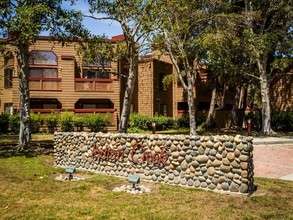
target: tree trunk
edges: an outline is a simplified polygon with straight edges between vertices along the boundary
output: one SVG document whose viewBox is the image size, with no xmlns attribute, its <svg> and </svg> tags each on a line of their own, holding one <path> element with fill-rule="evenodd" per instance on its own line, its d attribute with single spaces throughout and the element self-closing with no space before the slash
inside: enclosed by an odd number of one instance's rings
<svg viewBox="0 0 293 220">
<path fill-rule="evenodd" d="M 266 66 L 267 64 L 266 59 L 260 60 L 259 58 L 257 61 L 258 67 L 260 74 L 260 83 L 261 91 L 262 111 L 262 133 L 264 134 L 268 134 L 273 133 L 273 131 L 271 127 L 271 113 L 270 98 L 269 91 L 270 93 L 269 87 L 268 76 L 266 72 Z"/>
<path fill-rule="evenodd" d="M 208 114 L 206 121 L 207 124 L 210 123 L 214 116 L 215 111 L 216 97 L 216 87 L 215 85 L 212 91 L 210 106 Z"/>
<path fill-rule="evenodd" d="M 29 46 L 26 44 L 22 44 L 18 46 L 19 51 L 17 56 L 19 69 L 19 82 L 20 102 L 19 109 L 20 121 L 19 142 L 18 149 L 21 150 L 27 149 L 30 143 L 31 134 L 30 125 L 30 105 L 29 84 Z"/>
<path fill-rule="evenodd" d="M 220 106 L 221 109 L 225 108 L 224 107 L 226 93 L 226 84 L 224 84 L 222 94 Z"/>
<path fill-rule="evenodd" d="M 129 120 L 130 111 L 133 94 L 134 88 L 138 73 L 138 55 L 135 49 L 131 49 L 128 51 L 132 51 L 129 70 L 129 74 L 126 86 L 121 115 L 119 124 L 118 133 L 127 133 L 127 131 Z"/>
<path fill-rule="evenodd" d="M 187 91 L 188 89 L 187 93 L 188 105 L 189 110 L 190 128 L 190 135 L 196 135 L 196 124 L 195 113 L 195 109 L 194 92 L 194 88 L 191 82 L 189 82 L 188 84 Z"/>
<path fill-rule="evenodd" d="M 249 108 L 253 109 L 254 107 L 254 101 L 255 89 L 255 85 L 251 85 L 250 88 L 249 100 L 248 104 Z"/>
<path fill-rule="evenodd" d="M 238 126 L 237 121 L 237 113 L 239 101 L 241 89 L 241 87 L 239 84 L 236 88 L 236 93 L 234 98 L 233 103 L 231 114 L 231 123 L 230 127 L 236 127 Z"/>
</svg>

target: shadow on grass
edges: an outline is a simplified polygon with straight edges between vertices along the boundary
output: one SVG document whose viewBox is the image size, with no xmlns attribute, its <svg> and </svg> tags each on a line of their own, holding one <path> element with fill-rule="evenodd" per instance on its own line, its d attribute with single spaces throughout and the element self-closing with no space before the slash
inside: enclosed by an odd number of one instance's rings
<svg viewBox="0 0 293 220">
<path fill-rule="evenodd" d="M 14 143 L 1 143 L 0 148 L 0 158 L 18 157 L 23 156 L 29 158 L 38 156 L 43 155 L 52 155 L 54 147 L 53 146 L 53 141 L 44 140 L 41 140 L 37 141 L 32 141 L 29 148 L 25 150 L 19 150 L 17 149 L 17 145 L 14 141 Z"/>
</svg>

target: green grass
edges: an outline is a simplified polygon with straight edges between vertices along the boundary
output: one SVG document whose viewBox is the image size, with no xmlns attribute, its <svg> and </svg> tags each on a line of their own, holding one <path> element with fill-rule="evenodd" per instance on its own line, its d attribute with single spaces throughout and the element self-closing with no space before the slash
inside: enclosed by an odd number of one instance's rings
<svg viewBox="0 0 293 220">
<path fill-rule="evenodd" d="M 125 179 L 95 174 L 83 173 L 74 174 L 89 177 L 84 180 L 76 182 L 63 182 L 55 180 L 54 177 L 63 173 L 64 169 L 53 167 L 54 157 L 50 155 L 32 153 L 18 153 L 6 150 L 0 150 L 0 219 L 125 219 L 184 219 L 282 219 L 293 219 L 293 182 L 260 178 L 256 178 L 257 191 L 250 197 L 235 195 L 220 194 L 214 192 L 153 183 L 141 183 L 150 185 L 152 190 L 151 194 L 136 195 L 112 192 L 113 188 L 126 183 Z M 34 137 L 36 144 L 47 140 L 52 141 L 51 137 Z"/>
</svg>

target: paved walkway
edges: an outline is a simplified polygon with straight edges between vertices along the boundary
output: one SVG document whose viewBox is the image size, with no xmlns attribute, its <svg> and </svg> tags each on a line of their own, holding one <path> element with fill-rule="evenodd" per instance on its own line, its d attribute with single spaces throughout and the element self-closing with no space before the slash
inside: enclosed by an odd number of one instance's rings
<svg viewBox="0 0 293 220">
<path fill-rule="evenodd" d="M 260 177 L 275 178 L 280 179 L 289 180 L 293 181 L 293 136 L 287 137 L 277 138 L 273 137 L 259 138 L 254 138 L 254 148 L 253 152 L 254 164 L 254 172 L 256 177 Z"/>
</svg>

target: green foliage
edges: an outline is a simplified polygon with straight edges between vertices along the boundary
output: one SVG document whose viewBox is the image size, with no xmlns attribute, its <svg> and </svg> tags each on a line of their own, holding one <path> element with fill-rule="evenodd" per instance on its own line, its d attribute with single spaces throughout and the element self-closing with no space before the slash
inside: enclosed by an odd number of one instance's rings
<svg viewBox="0 0 293 220">
<path fill-rule="evenodd" d="M 94 113 L 92 114 L 88 114 L 85 116 L 84 117 L 86 127 L 88 127 L 91 131 L 95 132 L 99 132 L 104 130 L 105 129 L 107 125 L 109 125 L 110 114 L 108 112 L 107 114 L 103 116 L 102 114 L 98 113 Z"/>
<path fill-rule="evenodd" d="M 41 127 L 44 123 L 45 119 L 44 115 L 43 115 L 39 113 L 37 113 L 37 114 L 32 112 L 31 111 L 30 116 L 31 122 L 30 120 L 31 132 L 33 133 L 37 133 L 39 132 Z"/>
<path fill-rule="evenodd" d="M 153 117 L 153 120 L 156 124 L 156 130 L 165 130 L 172 129 L 177 127 L 177 122 L 174 118 L 170 117 L 161 116 L 155 115 L 155 117 Z"/>
<path fill-rule="evenodd" d="M 0 117 L 0 133 L 6 133 L 8 132 L 9 124 L 9 114 L 1 114 Z"/>
<path fill-rule="evenodd" d="M 85 121 L 83 116 L 78 115 L 74 115 L 73 120 L 74 127 L 78 130 L 76 131 L 82 131 L 84 130 L 84 126 L 85 122 L 83 121 Z"/>
<path fill-rule="evenodd" d="M 156 130 L 160 131 L 163 130 L 174 129 L 178 128 L 177 120 L 171 117 L 168 117 L 156 115 L 153 117 L 145 115 L 136 114 L 132 114 L 130 115 L 129 124 L 129 128 L 132 132 L 144 130 L 145 131 L 150 130 L 153 128 L 151 126 L 153 121 L 154 122 L 156 123 Z"/>
<path fill-rule="evenodd" d="M 128 128 L 136 128 L 142 130 L 150 130 L 151 128 L 151 124 L 153 120 L 154 119 L 150 116 L 137 114 L 130 114 L 129 122 L 128 126 L 130 127 Z"/>
<path fill-rule="evenodd" d="M 19 114 L 13 114 L 15 115 L 10 115 L 9 118 L 10 123 L 9 124 L 11 125 L 9 125 L 11 132 L 15 133 L 15 134 L 19 132 L 20 126 L 20 119 Z"/>
<path fill-rule="evenodd" d="M 293 112 L 288 112 L 283 111 L 279 112 L 276 112 L 272 114 L 272 126 L 275 131 L 288 131 L 292 132 L 293 130 Z"/>
<path fill-rule="evenodd" d="M 58 121 L 58 115 L 56 113 L 52 113 L 48 115 L 45 118 L 45 125 L 47 126 L 48 130 L 50 133 L 54 133 L 57 129 Z"/>
<path fill-rule="evenodd" d="M 74 130 L 73 121 L 74 113 L 72 112 L 62 112 L 60 117 L 59 120 L 61 131 L 65 132 L 69 132 Z"/>
</svg>

